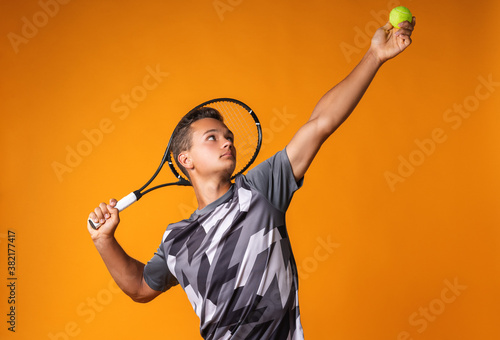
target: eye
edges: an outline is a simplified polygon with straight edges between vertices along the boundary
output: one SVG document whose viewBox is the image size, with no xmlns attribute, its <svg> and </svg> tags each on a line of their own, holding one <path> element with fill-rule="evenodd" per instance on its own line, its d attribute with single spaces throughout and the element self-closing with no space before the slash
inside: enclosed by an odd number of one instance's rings
<svg viewBox="0 0 500 340">
<path fill-rule="evenodd" d="M 227 137 L 225 138 L 233 143 L 234 141 L 234 137 L 233 136 L 229 136 Z"/>
<path fill-rule="evenodd" d="M 216 137 L 213 135 L 209 135 L 208 137 L 207 135 L 207 140 L 214 141 L 216 140 Z"/>
</svg>

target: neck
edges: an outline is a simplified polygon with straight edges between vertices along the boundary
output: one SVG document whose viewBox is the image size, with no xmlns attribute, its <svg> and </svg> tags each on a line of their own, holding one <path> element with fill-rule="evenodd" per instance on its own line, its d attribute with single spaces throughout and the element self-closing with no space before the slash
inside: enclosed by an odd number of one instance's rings
<svg viewBox="0 0 500 340">
<path fill-rule="evenodd" d="M 194 189 L 198 204 L 198 209 L 203 209 L 208 205 L 224 195 L 231 187 L 231 183 L 229 180 L 217 181 L 197 180 L 193 177 L 192 184 Z"/>
</svg>

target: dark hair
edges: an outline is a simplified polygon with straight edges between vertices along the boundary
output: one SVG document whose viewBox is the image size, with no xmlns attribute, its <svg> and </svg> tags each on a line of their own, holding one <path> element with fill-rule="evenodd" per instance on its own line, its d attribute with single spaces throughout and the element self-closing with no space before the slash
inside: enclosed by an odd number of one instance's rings
<svg viewBox="0 0 500 340">
<path fill-rule="evenodd" d="M 186 169 L 178 162 L 178 157 L 181 152 L 189 150 L 192 145 L 192 135 L 191 124 L 199 120 L 207 118 L 215 119 L 221 122 L 224 122 L 221 114 L 215 109 L 208 107 L 203 107 L 192 111 L 185 115 L 180 121 L 174 130 L 171 147 L 174 159 L 179 168 L 188 179 L 190 179 Z"/>
</svg>

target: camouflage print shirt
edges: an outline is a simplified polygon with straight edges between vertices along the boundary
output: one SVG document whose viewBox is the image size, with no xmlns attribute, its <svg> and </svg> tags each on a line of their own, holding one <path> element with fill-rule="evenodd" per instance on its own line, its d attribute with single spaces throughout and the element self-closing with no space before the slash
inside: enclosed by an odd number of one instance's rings
<svg viewBox="0 0 500 340">
<path fill-rule="evenodd" d="M 223 196 L 203 209 L 195 211 L 190 218 L 168 226 L 159 248 L 144 270 L 145 280 L 152 289 L 164 291 L 177 284 L 182 286 L 200 320 L 200 333 L 204 339 L 233 339 L 286 340 L 303 339 L 298 300 L 298 281 L 297 270 L 285 224 L 285 214 L 294 193 L 303 183 L 296 183 L 285 148 L 244 175 L 237 176 L 231 189 Z"/>
</svg>

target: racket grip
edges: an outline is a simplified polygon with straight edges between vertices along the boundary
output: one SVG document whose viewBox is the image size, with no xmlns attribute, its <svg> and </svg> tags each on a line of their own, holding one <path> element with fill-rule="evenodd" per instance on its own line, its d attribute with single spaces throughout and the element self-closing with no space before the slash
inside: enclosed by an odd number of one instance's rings
<svg viewBox="0 0 500 340">
<path fill-rule="evenodd" d="M 131 193 L 119 200 L 116 205 L 115 208 L 119 210 L 120 212 L 138 200 L 138 199 L 135 193 L 133 192 L 131 192 Z"/>
<path fill-rule="evenodd" d="M 137 195 L 133 192 L 132 192 L 118 201 L 115 207 L 117 209 L 121 212 L 123 210 L 138 200 L 138 199 Z M 100 223 L 96 223 L 90 219 L 88 219 L 88 221 L 90 225 L 93 229 L 97 230 L 101 225 Z"/>
</svg>

